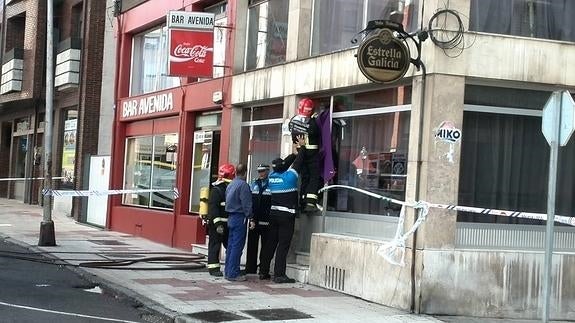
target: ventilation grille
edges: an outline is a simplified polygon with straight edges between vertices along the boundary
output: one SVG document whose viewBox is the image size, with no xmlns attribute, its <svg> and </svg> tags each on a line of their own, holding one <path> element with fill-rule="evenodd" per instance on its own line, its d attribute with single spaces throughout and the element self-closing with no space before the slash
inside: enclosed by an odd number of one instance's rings
<svg viewBox="0 0 575 323">
<path fill-rule="evenodd" d="M 346 270 L 339 268 L 325 265 L 324 287 L 335 290 L 341 291 L 345 291 L 345 284 Z"/>
<path fill-rule="evenodd" d="M 461 248 L 484 249 L 506 249 L 529 250 L 543 250 L 545 246 L 545 227 L 532 225 L 509 225 L 493 224 L 461 223 L 457 223 L 457 232 L 456 247 Z M 570 227 L 555 227 L 554 246 L 555 251 L 575 251 L 575 230 Z"/>
</svg>

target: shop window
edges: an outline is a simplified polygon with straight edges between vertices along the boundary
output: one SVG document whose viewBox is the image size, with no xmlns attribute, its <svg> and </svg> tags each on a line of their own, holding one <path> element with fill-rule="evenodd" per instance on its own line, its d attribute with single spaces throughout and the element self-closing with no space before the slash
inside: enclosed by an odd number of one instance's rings
<svg viewBox="0 0 575 323">
<path fill-rule="evenodd" d="M 495 209 L 519 211 L 546 214 L 549 162 L 549 146 L 541 131 L 541 110 L 551 93 L 533 91 L 504 89 L 487 87 L 466 86 L 466 109 L 464 113 L 458 203 L 460 205 Z M 559 162 L 556 211 L 558 215 L 575 216 L 575 203 L 573 199 L 575 192 L 575 140 L 571 139 L 567 146 L 560 149 Z M 544 224 L 545 221 L 459 212 L 457 221 L 464 222 L 531 224 Z M 498 95 L 500 106 L 490 106 L 482 105 L 481 96 L 487 100 L 494 100 L 494 92 L 503 93 L 507 91 L 507 95 Z M 524 109 L 506 107 L 516 105 L 516 101 L 525 102 Z M 531 98 L 528 103 L 524 97 Z M 533 106 L 538 106 L 538 110 L 534 110 Z"/>
<path fill-rule="evenodd" d="M 249 171 L 252 172 L 257 165 L 262 163 L 270 165 L 272 160 L 279 157 L 281 149 L 282 125 L 282 105 L 277 106 L 255 107 L 248 109 L 244 109 L 241 137 L 241 149 L 240 153 L 243 159 L 249 162 Z"/>
<path fill-rule="evenodd" d="M 388 90 L 350 95 L 337 96 L 333 98 L 332 149 L 336 174 L 333 180 L 333 184 L 346 185 L 367 190 L 388 197 L 400 200 L 405 200 L 405 195 L 407 175 L 407 159 L 410 116 L 410 105 L 397 105 L 397 101 L 390 98 L 397 97 L 398 89 Z M 399 214 L 400 207 L 350 190 L 329 191 L 328 200 L 328 211 L 394 216 Z M 357 107 L 362 107 L 360 114 Z M 347 110 L 354 110 L 350 114 Z M 327 106 L 329 101 L 325 100 Z"/>
<path fill-rule="evenodd" d="M 572 18 L 575 14 L 575 1 L 557 0 L 536 1 L 532 0 L 471 0 L 470 23 L 470 30 L 482 32 L 548 39 L 568 41 L 575 41 L 575 23 Z"/>
<path fill-rule="evenodd" d="M 172 77 L 167 75 L 168 61 L 168 52 L 167 48 L 168 44 L 167 27 L 164 26 L 133 36 L 133 42 L 131 80 L 131 95 L 138 95 L 175 87 L 180 85 L 180 77 Z"/>
<path fill-rule="evenodd" d="M 127 138 L 124 183 L 124 189 L 171 189 L 175 187 L 176 175 L 178 134 L 165 134 L 145 137 Z M 154 192 L 152 193 L 137 193 L 124 195 L 124 204 L 153 208 L 173 209 L 174 201 L 174 197 L 172 192 Z"/>
<path fill-rule="evenodd" d="M 264 67 L 285 62 L 288 25 L 288 10 L 289 2 L 285 0 L 252 1 L 250 5 L 248 16 L 248 28 L 246 62 L 246 70 Z"/>
<path fill-rule="evenodd" d="M 312 42 L 311 51 L 312 55 L 322 54 L 349 48 L 353 46 L 351 40 L 355 37 L 357 33 L 364 29 L 369 21 L 379 19 L 393 20 L 402 23 L 408 32 L 413 31 L 417 29 L 417 22 L 418 0 L 315 0 L 313 10 Z"/>
<path fill-rule="evenodd" d="M 77 134 L 77 110 L 67 110 L 64 114 L 64 121 L 63 119 L 64 126 L 62 138 L 62 151 L 61 174 L 64 178 L 61 182 L 62 188 L 73 188 L 75 166 Z"/>
</svg>

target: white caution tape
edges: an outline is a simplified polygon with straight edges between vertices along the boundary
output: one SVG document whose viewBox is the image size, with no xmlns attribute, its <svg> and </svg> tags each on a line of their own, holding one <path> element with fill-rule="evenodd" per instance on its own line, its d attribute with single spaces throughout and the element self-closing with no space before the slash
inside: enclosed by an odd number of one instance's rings
<svg viewBox="0 0 575 323">
<path fill-rule="evenodd" d="M 533 219 L 545 221 L 547 220 L 547 214 L 503 210 L 492 209 L 472 207 L 451 205 L 437 204 L 429 204 L 429 207 L 450 210 L 467 212 L 487 215 L 491 215 L 511 217 L 524 218 L 529 219 Z M 569 217 L 565 216 L 555 215 L 554 220 L 556 222 L 573 226 L 575 226 L 575 217 Z"/>
<path fill-rule="evenodd" d="M 44 189 L 41 193 L 45 196 L 74 197 L 72 196 L 103 196 L 125 194 L 155 193 L 166 192 L 173 193 L 175 199 L 179 198 L 179 191 L 175 188 L 170 189 L 134 189 L 112 190 L 51 190 Z"/>
<path fill-rule="evenodd" d="M 377 252 L 389 262 L 396 265 L 404 266 L 405 246 L 406 239 L 417 230 L 417 229 L 425 220 L 427 216 L 429 208 L 434 208 L 490 215 L 513 217 L 530 219 L 534 219 L 546 221 L 548 215 L 544 214 L 482 208 L 452 205 L 438 204 L 433 204 L 423 201 L 412 204 L 380 195 L 369 191 L 350 186 L 342 185 L 330 185 L 322 188 L 318 191 L 321 192 L 338 188 L 353 190 L 369 196 L 396 204 L 401 205 L 402 207 L 398 221 L 395 237 L 389 242 L 380 247 Z M 404 233 L 401 233 L 403 229 L 406 206 L 412 207 L 418 211 L 418 216 L 416 221 L 412 227 Z M 560 216 L 556 215 L 553 221 L 569 225 L 575 226 L 575 217 Z"/>
<path fill-rule="evenodd" d="M 0 178 L 0 181 L 19 181 L 36 180 L 43 180 L 46 178 L 42 177 L 38 177 L 34 178 Z M 69 179 L 70 178 L 64 177 L 52 177 L 53 180 Z"/>
</svg>

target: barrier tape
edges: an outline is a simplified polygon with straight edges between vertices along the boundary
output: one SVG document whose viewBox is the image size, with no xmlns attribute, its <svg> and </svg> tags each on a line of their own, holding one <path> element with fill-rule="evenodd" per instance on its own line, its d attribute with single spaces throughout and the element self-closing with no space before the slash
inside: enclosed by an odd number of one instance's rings
<svg viewBox="0 0 575 323">
<path fill-rule="evenodd" d="M 35 180 L 43 180 L 46 178 L 44 177 L 38 177 L 34 178 L 0 178 L 0 181 L 18 181 Z M 70 179 L 67 177 L 52 177 L 53 180 Z"/>
<path fill-rule="evenodd" d="M 170 189 L 133 189 L 111 190 L 61 190 L 43 189 L 41 193 L 45 196 L 50 196 L 67 197 L 80 196 L 84 197 L 89 196 L 103 196 L 123 194 L 155 193 L 162 192 L 169 192 L 173 193 L 175 199 L 179 198 L 179 191 L 175 188 Z"/>
<path fill-rule="evenodd" d="M 425 221 L 430 208 L 433 208 L 482 214 L 541 220 L 547 221 L 547 214 L 502 210 L 442 204 L 435 204 L 422 201 L 414 203 L 409 203 L 391 198 L 365 190 L 350 186 L 344 185 L 330 185 L 324 187 L 319 190 L 320 193 L 331 189 L 339 189 L 337 188 L 352 190 L 375 198 L 384 200 L 402 206 L 398 220 L 398 224 L 394 238 L 389 242 L 378 248 L 377 253 L 393 265 L 405 266 L 405 242 L 410 235 L 414 233 L 421 224 Z M 402 233 L 405 215 L 405 207 L 412 207 L 418 211 L 417 219 L 411 228 L 404 233 Z M 575 217 L 559 216 L 555 214 L 554 221 L 560 223 L 575 226 Z"/>
</svg>

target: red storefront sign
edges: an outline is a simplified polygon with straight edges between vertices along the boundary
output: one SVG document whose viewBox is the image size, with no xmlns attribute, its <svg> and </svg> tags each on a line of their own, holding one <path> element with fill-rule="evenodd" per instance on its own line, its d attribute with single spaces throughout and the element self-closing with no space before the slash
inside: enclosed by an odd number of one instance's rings
<svg viewBox="0 0 575 323">
<path fill-rule="evenodd" d="M 170 75 L 197 77 L 207 77 L 211 78 L 213 75 L 213 31 L 207 31 L 185 30 L 177 29 L 169 29 L 169 49 L 170 47 L 168 73 Z"/>
</svg>

